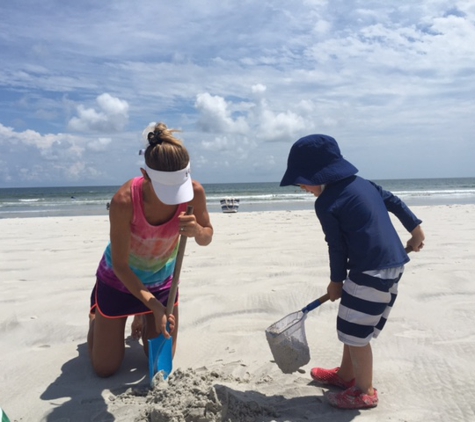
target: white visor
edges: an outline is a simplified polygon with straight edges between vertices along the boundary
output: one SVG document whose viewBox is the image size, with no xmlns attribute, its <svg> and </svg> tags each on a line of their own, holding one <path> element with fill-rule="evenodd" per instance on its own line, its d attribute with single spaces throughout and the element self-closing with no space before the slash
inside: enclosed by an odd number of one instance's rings
<svg viewBox="0 0 475 422">
<path fill-rule="evenodd" d="M 149 177 L 150 177 L 155 192 L 157 196 L 164 204 L 171 205 L 186 203 L 192 200 L 194 196 L 190 168 L 190 164 L 189 162 L 186 168 L 180 170 L 171 172 L 159 171 L 149 168 L 145 163 L 145 168 Z"/>
</svg>

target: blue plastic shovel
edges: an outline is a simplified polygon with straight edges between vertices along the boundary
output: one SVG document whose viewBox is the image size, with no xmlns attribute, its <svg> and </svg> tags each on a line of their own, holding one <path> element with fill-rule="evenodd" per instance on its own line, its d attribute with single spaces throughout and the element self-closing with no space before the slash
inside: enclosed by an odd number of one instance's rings
<svg viewBox="0 0 475 422">
<path fill-rule="evenodd" d="M 163 378 L 166 380 L 172 371 L 173 365 L 172 366 L 173 355 L 172 351 L 173 347 L 173 340 L 171 336 L 168 340 L 161 333 L 158 337 L 148 340 L 149 350 L 149 365 L 150 383 L 152 386 L 154 376 L 159 372 L 163 372 Z M 167 316 L 172 315 L 177 293 L 181 268 L 185 250 L 187 238 L 186 236 L 181 236 L 176 260 L 172 283 L 167 303 L 166 314 Z M 188 206 L 186 213 L 186 215 L 191 215 L 193 212 L 193 206 Z M 169 326 L 167 323 L 167 330 L 169 330 Z"/>
</svg>

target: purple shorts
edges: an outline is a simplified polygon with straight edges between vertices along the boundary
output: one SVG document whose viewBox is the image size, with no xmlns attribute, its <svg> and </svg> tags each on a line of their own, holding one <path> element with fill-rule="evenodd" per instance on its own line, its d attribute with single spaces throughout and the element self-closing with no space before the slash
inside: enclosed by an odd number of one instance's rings
<svg viewBox="0 0 475 422">
<path fill-rule="evenodd" d="M 120 291 L 112 287 L 97 279 L 96 283 L 91 294 L 91 303 L 90 312 L 95 314 L 96 306 L 103 317 L 109 318 L 120 318 L 135 315 L 147 314 L 152 312 L 149 308 L 144 305 L 141 301 L 131 294 Z M 166 308 L 172 280 L 171 280 L 157 290 L 152 293 Z M 174 305 L 176 306 L 178 302 L 178 294 Z"/>
</svg>

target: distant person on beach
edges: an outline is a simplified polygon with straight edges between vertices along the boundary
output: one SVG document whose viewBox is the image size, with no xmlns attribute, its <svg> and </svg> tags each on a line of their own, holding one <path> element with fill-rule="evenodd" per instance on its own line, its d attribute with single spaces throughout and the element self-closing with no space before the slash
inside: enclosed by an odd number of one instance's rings
<svg viewBox="0 0 475 422">
<path fill-rule="evenodd" d="M 141 169 L 142 175 L 125 183 L 112 198 L 109 211 L 110 229 L 110 241 L 104 252 L 96 273 L 97 279 L 91 295 L 90 322 L 88 337 L 88 345 L 93 368 L 100 377 L 112 376 L 119 368 L 123 359 L 125 350 L 124 342 L 126 322 L 129 316 L 135 316 L 132 326 L 132 337 L 142 339 L 145 351 L 148 355 L 148 340 L 162 334 L 166 338 L 173 337 L 173 354 L 175 350 L 178 330 L 178 300 L 175 305 L 173 314 L 167 320 L 166 307 L 173 276 L 180 235 L 195 239 L 196 243 L 203 246 L 208 245 L 212 241 L 213 230 L 206 204 L 205 192 L 201 184 L 191 179 L 189 154 L 181 141 L 174 136 L 175 129 L 168 129 L 165 124 L 160 123 L 148 127 L 143 133 L 149 143 L 144 153 L 144 165 Z M 194 206 L 193 215 L 184 215 L 188 205 Z M 167 322 L 171 328 L 167 332 Z"/>
<path fill-rule="evenodd" d="M 383 328 L 397 296 L 397 287 L 409 258 L 390 219 L 388 211 L 395 215 L 412 236 L 407 242 L 407 250 L 418 252 L 423 248 L 425 239 L 420 221 L 399 198 L 372 182 L 355 175 L 359 170 L 341 156 L 338 144 L 332 137 L 324 135 L 310 135 L 300 139 L 291 147 L 287 167 L 280 186 L 295 185 L 317 197 L 315 209 L 328 245 L 330 268 L 330 282 L 327 289 L 331 302 L 341 298 L 337 320 L 337 332 L 339 340 L 343 343 L 343 352 L 340 366 L 333 369 L 313 368 L 310 373 L 315 382 L 342 388 L 343 392 L 330 392 L 325 395 L 331 405 L 344 409 L 359 409 L 375 407 L 379 401 L 377 391 L 373 386 L 373 359 L 370 340 L 377 337 Z"/>
</svg>

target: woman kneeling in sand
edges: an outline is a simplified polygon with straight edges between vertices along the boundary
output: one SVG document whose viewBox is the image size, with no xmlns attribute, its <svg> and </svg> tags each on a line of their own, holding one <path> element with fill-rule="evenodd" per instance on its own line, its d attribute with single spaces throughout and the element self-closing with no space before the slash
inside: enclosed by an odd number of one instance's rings
<svg viewBox="0 0 475 422">
<path fill-rule="evenodd" d="M 110 242 L 106 248 L 97 270 L 97 280 L 91 295 L 90 325 L 88 336 L 88 345 L 93 368 L 100 377 L 112 376 L 120 367 L 125 351 L 124 337 L 127 317 L 134 315 L 135 319 L 132 325 L 133 337 L 142 337 L 145 353 L 148 354 L 148 340 L 163 334 L 165 338 L 173 337 L 173 353 L 175 352 L 178 327 L 178 305 L 176 301 L 173 314 L 167 317 L 166 307 L 173 276 L 180 235 L 194 238 L 198 245 L 206 246 L 212 241 L 213 231 L 206 205 L 205 192 L 201 184 L 191 179 L 189 154 L 182 142 L 173 136 L 174 131 L 161 122 L 144 131 L 149 144 L 144 152 L 145 164 L 141 171 L 143 176 L 127 181 L 113 197 L 110 206 Z M 193 206 L 194 212 L 190 215 L 184 215 L 188 205 Z M 167 322 L 171 328 L 167 332 Z"/>
</svg>

